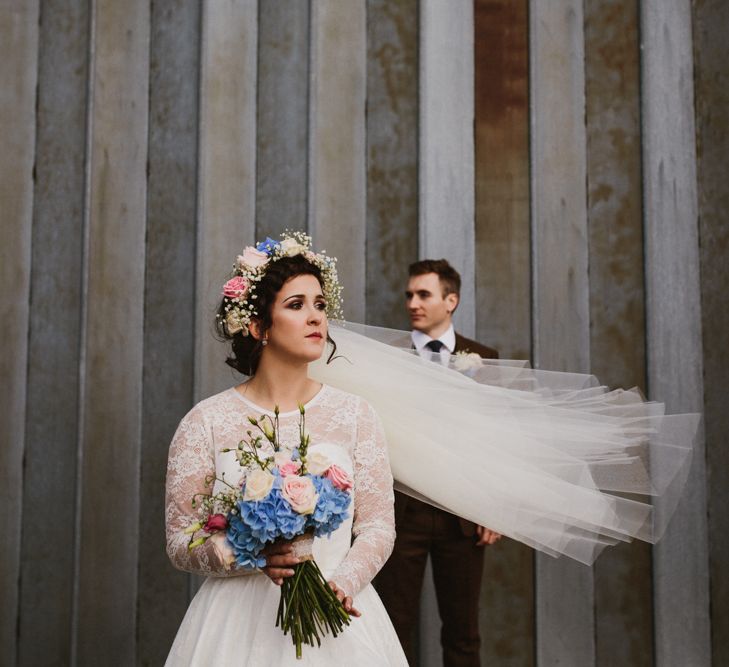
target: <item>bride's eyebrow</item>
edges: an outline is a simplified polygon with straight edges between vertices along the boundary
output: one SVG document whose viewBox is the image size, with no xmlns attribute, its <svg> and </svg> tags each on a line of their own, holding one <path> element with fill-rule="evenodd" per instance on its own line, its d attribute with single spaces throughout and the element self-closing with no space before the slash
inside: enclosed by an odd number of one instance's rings
<svg viewBox="0 0 729 667">
<path fill-rule="evenodd" d="M 307 296 L 303 294 L 295 294 L 297 295 L 292 295 L 283 299 L 283 303 L 287 302 L 289 300 L 298 298 L 299 299 L 303 299 Z M 324 299 L 324 298 L 323 294 L 319 293 L 314 298 L 315 300 L 320 299 Z"/>
</svg>

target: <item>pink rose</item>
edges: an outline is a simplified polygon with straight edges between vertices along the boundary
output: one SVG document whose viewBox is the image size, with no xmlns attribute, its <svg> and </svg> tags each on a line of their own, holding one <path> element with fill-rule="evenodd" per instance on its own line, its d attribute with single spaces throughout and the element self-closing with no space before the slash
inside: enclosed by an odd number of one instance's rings
<svg viewBox="0 0 729 667">
<path fill-rule="evenodd" d="M 286 477 L 292 475 L 297 475 L 301 467 L 300 462 L 290 460 L 280 465 L 279 466 L 279 472 L 282 477 Z"/>
<path fill-rule="evenodd" d="M 329 479 L 336 488 L 346 492 L 352 489 L 353 483 L 352 479 L 348 473 L 337 465 L 333 464 L 328 469 L 324 476 Z"/>
<path fill-rule="evenodd" d="M 209 517 L 203 528 L 206 532 L 211 533 L 227 529 L 228 523 L 226 517 L 222 514 L 214 514 Z"/>
<path fill-rule="evenodd" d="M 310 514 L 314 512 L 318 498 L 313 483 L 309 477 L 301 477 L 296 475 L 292 475 L 283 478 L 281 486 L 281 494 L 289 503 L 294 511 L 300 514 Z"/>
<path fill-rule="evenodd" d="M 248 290 L 248 282 L 242 277 L 236 276 L 227 281 L 224 285 L 222 294 L 226 297 L 231 298 L 240 298 L 244 297 Z"/>
<path fill-rule="evenodd" d="M 263 266 L 267 263 L 269 258 L 267 254 L 251 246 L 247 246 L 244 250 L 243 254 L 238 257 L 239 266 L 244 265 L 253 268 Z"/>
</svg>

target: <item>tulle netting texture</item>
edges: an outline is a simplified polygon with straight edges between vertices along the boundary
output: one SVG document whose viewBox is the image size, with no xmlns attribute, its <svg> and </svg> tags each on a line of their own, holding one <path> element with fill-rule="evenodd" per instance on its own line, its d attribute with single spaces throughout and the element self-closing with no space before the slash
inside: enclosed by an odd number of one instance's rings
<svg viewBox="0 0 729 667">
<path fill-rule="evenodd" d="M 409 348 L 407 332 L 348 323 L 331 325 L 330 332 L 337 345 L 337 358 L 328 364 L 325 357 L 310 366 L 311 378 L 366 398 L 380 415 L 387 436 L 391 465 L 397 489 L 554 556 L 564 555 L 590 565 L 605 546 L 636 538 L 654 543 L 662 535 L 684 487 L 700 422 L 699 414 L 666 415 L 663 404 L 646 401 L 638 389 L 610 391 L 590 375 L 531 369 L 525 361 L 481 360 L 473 356 L 453 355 L 447 367 L 422 358 Z"/>
</svg>

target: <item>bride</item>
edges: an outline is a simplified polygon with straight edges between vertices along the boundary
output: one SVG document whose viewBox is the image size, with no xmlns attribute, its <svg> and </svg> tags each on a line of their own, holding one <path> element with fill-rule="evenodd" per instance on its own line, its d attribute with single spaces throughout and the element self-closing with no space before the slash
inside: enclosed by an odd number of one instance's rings
<svg viewBox="0 0 729 667">
<path fill-rule="evenodd" d="M 168 463 L 166 510 L 167 551 L 172 562 L 179 569 L 208 576 L 186 613 L 166 663 L 171 667 L 186 665 L 340 664 L 344 658 L 351 665 L 408 665 L 394 629 L 371 583 L 391 552 L 394 540 L 393 483 L 382 426 L 370 405 L 362 398 L 310 379 L 307 365 L 321 357 L 329 343 L 331 362 L 337 347 L 329 336 L 327 313 L 338 314 L 339 288 L 332 259 L 308 250 L 308 239 L 300 237 L 282 245 L 271 242 L 247 249 L 238 260 L 237 275 L 226 284 L 217 323 L 223 336 L 232 341 L 233 354 L 228 363 L 252 379 L 199 403 L 183 418 L 171 444 Z M 189 536 L 183 531 L 198 518 L 191 501 L 195 493 L 206 493 L 205 478 L 211 476 L 235 483 L 242 473 L 233 453 L 221 450 L 235 447 L 250 425 L 247 418 L 271 414 L 278 405 L 282 444 L 298 445 L 299 403 L 305 404 L 311 452 L 320 451 L 354 478 L 353 513 L 329 538 L 315 538 L 313 554 L 330 586 L 353 618 L 339 637 L 324 636 L 321 647 L 304 647 L 303 660 L 296 660 L 292 640 L 274 625 L 282 580 L 293 575 L 292 566 L 298 562 L 289 543 L 274 544 L 266 552 L 266 566 L 259 571 L 236 569 L 232 550 L 223 533 L 217 533 L 203 545 L 188 551 Z"/>
<path fill-rule="evenodd" d="M 298 664 L 292 643 L 274 624 L 280 586 L 297 562 L 288 543 L 275 544 L 266 551 L 266 566 L 259 571 L 239 569 L 223 532 L 189 552 L 186 528 L 199 519 L 190 501 L 195 493 L 206 493 L 205 479 L 213 476 L 234 483 L 242 476 L 233 452 L 250 422 L 280 407 L 281 442 L 298 443 L 298 404 L 304 402 L 312 445 L 354 477 L 353 515 L 328 538 L 314 540 L 314 556 L 335 594 L 354 618 L 339 638 L 325 637 L 321 647 L 304 650 L 304 664 L 339 664 L 344 658 L 353 665 L 407 665 L 390 620 L 370 583 L 389 556 L 394 540 L 392 484 L 411 495 L 554 556 L 564 555 L 590 565 L 605 546 L 636 538 L 655 543 L 665 529 L 685 482 L 699 415 L 665 415 L 663 405 L 645 401 L 637 390 L 607 390 L 589 375 L 532 370 L 522 363 L 455 356 L 446 368 L 397 347 L 403 333 L 348 324 L 329 326 L 329 318 L 341 319 L 339 286 L 334 259 L 311 251 L 309 237 L 295 233 L 248 248 L 238 258 L 233 277 L 225 284 L 218 316 L 218 331 L 233 345 L 228 364 L 251 379 L 199 403 L 182 420 L 171 444 L 168 464 L 166 518 L 168 554 L 176 568 L 208 576 L 187 612 L 168 657 L 167 665 L 214 665 Z"/>
</svg>

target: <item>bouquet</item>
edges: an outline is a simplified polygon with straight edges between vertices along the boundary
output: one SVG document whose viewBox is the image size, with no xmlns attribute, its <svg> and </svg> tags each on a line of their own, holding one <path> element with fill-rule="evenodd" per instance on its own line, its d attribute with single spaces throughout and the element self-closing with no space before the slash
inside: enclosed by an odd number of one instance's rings
<svg viewBox="0 0 729 667">
<path fill-rule="evenodd" d="M 321 645 L 321 636 L 330 631 L 334 637 L 350 622 L 349 616 L 323 576 L 311 553 L 314 537 L 329 536 L 347 518 L 351 499 L 352 480 L 347 472 L 330 462 L 320 453 L 309 453 L 310 438 L 305 431 L 305 408 L 299 404 L 299 444 L 291 449 L 279 442 L 279 409 L 275 408 L 274 417 L 248 418 L 255 431 L 249 430 L 236 449 L 224 449 L 223 453 L 234 451 L 243 473 L 240 483 L 233 485 L 217 477 L 206 478 L 206 487 L 219 480 L 225 490 L 212 494 L 197 494 L 191 502 L 202 518 L 185 531 L 191 535 L 189 549 L 196 548 L 216 533 L 224 532 L 225 538 L 232 549 L 238 567 L 252 569 L 265 567 L 263 548 L 277 540 L 293 540 L 295 553 L 301 562 L 294 566 L 294 576 L 285 578 L 282 585 L 276 623 L 286 635 L 290 632 L 299 659 L 302 654 L 302 644 Z"/>
</svg>

